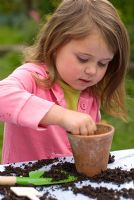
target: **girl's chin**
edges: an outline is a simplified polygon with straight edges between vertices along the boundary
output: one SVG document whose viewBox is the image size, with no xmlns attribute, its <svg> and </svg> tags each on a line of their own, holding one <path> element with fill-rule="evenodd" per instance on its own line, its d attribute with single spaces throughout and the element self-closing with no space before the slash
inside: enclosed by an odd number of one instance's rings
<svg viewBox="0 0 134 200">
<path fill-rule="evenodd" d="M 72 86 L 73 89 L 80 91 L 82 91 L 88 88 L 89 87 L 91 86 L 86 87 L 78 86 Z"/>
<path fill-rule="evenodd" d="M 83 83 L 77 85 L 76 84 L 73 88 L 77 90 L 80 90 L 81 91 L 86 89 L 94 85 L 90 83 L 86 84 L 88 83 L 82 84 Z"/>
</svg>

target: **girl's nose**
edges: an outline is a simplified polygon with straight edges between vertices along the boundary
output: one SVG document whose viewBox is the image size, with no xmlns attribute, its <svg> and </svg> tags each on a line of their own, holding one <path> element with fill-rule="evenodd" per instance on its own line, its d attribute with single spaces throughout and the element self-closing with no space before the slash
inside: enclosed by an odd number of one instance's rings
<svg viewBox="0 0 134 200">
<path fill-rule="evenodd" d="M 95 75 L 97 71 L 97 67 L 96 64 L 92 64 L 90 65 L 85 67 L 84 73 L 85 72 L 87 74 L 91 75 Z"/>
</svg>

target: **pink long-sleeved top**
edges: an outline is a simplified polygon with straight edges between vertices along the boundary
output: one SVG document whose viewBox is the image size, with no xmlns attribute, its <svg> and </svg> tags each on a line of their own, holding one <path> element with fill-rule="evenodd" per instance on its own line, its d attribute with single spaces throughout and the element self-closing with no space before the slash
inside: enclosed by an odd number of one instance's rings
<svg viewBox="0 0 134 200">
<path fill-rule="evenodd" d="M 71 149 L 66 132 L 63 128 L 56 125 L 51 125 L 44 127 L 40 127 L 39 124 L 40 121 L 54 104 L 57 104 L 61 106 L 66 108 L 66 102 L 64 97 L 64 93 L 61 87 L 57 83 L 50 89 L 44 89 L 38 86 L 33 76 L 34 73 L 41 78 L 47 77 L 46 69 L 46 65 L 39 65 L 31 63 L 26 63 L 18 68 L 10 75 L 5 79 L 0 82 L 0 120 L 5 122 L 4 133 L 2 163 L 9 163 L 25 161 L 37 160 L 44 159 L 48 159 L 52 158 L 72 155 Z M 78 111 L 83 112 L 90 114 L 95 121 L 99 121 L 99 107 L 97 99 L 88 91 L 83 91 L 80 96 L 78 104 Z"/>
</svg>

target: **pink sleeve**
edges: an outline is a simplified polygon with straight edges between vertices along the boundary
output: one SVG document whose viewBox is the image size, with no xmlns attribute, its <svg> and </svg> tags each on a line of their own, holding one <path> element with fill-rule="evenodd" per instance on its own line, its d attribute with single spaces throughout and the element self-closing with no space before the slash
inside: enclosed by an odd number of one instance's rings
<svg viewBox="0 0 134 200">
<path fill-rule="evenodd" d="M 19 69 L 21 70 L 17 70 L 8 77 L 0 82 L 0 120 L 31 128 L 35 129 L 39 129 L 39 123 L 40 121 L 43 117 L 49 110 L 54 104 L 54 102 L 51 102 L 44 99 L 33 94 L 33 88 L 35 89 L 36 85 L 34 80 L 31 74 L 31 72 L 24 70 Z"/>
</svg>

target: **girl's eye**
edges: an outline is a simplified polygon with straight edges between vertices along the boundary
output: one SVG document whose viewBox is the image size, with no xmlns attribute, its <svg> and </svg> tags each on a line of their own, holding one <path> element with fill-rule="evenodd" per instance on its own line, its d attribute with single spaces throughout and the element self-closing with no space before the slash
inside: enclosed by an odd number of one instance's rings
<svg viewBox="0 0 134 200">
<path fill-rule="evenodd" d="M 107 67 L 108 65 L 108 63 L 100 63 L 99 61 L 98 65 L 101 67 Z"/>
<path fill-rule="evenodd" d="M 77 57 L 77 59 L 78 59 L 80 63 L 87 63 L 88 61 L 88 59 L 86 58 Z"/>
</svg>

